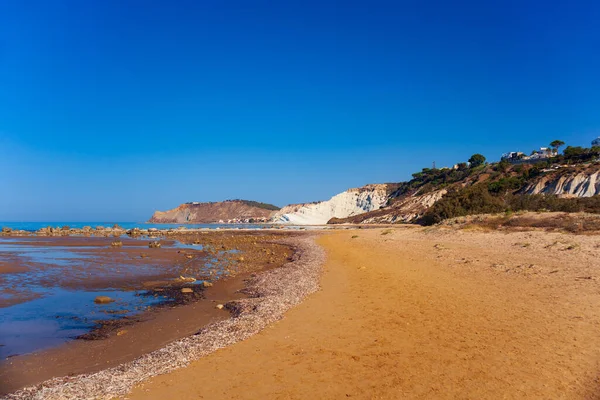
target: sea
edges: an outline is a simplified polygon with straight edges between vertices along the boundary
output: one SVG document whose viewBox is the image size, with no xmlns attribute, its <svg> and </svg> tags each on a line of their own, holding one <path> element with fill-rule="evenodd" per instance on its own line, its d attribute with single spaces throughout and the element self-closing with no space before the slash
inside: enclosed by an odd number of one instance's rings
<svg viewBox="0 0 600 400">
<path fill-rule="evenodd" d="M 130 290 L 110 286 L 92 289 L 62 285 L 62 277 L 83 274 L 85 279 L 92 281 L 96 278 L 115 275 L 138 274 L 142 281 L 146 275 L 158 274 L 166 267 L 150 258 L 142 265 L 129 262 L 127 257 L 117 258 L 121 248 L 112 249 L 117 261 L 99 266 L 94 251 L 102 245 L 79 245 L 75 246 L 59 245 L 47 246 L 36 241 L 38 237 L 0 237 L 0 361 L 19 355 L 38 351 L 65 343 L 94 329 L 97 319 L 114 319 L 136 315 L 149 307 L 170 300 L 162 296 L 148 296 L 145 290 Z M 59 227 L 81 228 L 85 226 L 98 227 L 111 227 L 116 224 L 125 229 L 137 227 L 166 229 L 178 227 L 216 229 L 260 229 L 268 225 L 250 224 L 153 224 L 143 222 L 97 221 L 74 222 L 70 221 L 16 222 L 0 222 L 0 227 L 9 227 L 13 229 L 34 232 L 44 227 Z M 214 258 L 206 259 L 207 267 L 215 271 L 215 276 L 220 276 L 222 267 L 218 253 Z M 107 305 L 94 304 L 95 296 L 107 296 L 116 300 Z M 202 245 L 190 245 L 177 242 L 170 247 L 202 249 Z M 139 251 L 148 251 L 147 238 L 140 237 Z M 12 270 L 9 265 L 24 266 L 23 270 Z"/>
<path fill-rule="evenodd" d="M 128 222 L 108 221 L 100 222 L 96 221 L 74 222 L 67 221 L 51 222 L 26 222 L 0 221 L 0 228 L 7 227 L 17 230 L 22 230 L 34 232 L 42 228 L 50 226 L 54 228 L 59 228 L 66 226 L 73 228 L 81 228 L 88 226 L 95 228 L 99 226 L 108 227 L 112 227 L 116 224 L 125 229 L 130 229 L 135 228 L 146 229 L 150 228 L 165 229 L 184 227 L 192 229 L 221 229 L 225 228 L 230 229 L 261 229 L 267 225 L 263 224 L 220 224 L 216 223 L 208 224 L 157 224 L 142 222 Z"/>
</svg>

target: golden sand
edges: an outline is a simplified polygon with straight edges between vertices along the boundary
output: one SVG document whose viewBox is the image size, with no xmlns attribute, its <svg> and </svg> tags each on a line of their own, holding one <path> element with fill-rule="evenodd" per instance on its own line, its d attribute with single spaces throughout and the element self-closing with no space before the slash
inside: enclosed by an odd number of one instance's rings
<svg viewBox="0 0 600 400">
<path fill-rule="evenodd" d="M 600 298 L 596 277 L 600 252 L 597 237 L 574 236 L 539 232 L 509 234 L 403 228 L 388 230 L 357 230 L 325 234 L 317 240 L 326 250 L 328 256 L 321 282 L 322 289 L 286 314 L 285 318 L 247 340 L 222 349 L 172 373 L 156 377 L 137 387 L 127 398 L 136 399 L 333 399 L 466 398 L 473 399 L 522 398 L 597 398 L 599 391 L 600 347 L 598 343 Z M 577 247 L 562 245 L 568 241 L 577 242 Z"/>
</svg>

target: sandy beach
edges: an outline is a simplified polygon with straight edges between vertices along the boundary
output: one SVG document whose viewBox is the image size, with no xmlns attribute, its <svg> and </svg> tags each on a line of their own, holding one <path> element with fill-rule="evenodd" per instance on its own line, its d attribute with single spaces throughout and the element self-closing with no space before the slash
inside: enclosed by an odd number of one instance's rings
<svg viewBox="0 0 600 400">
<path fill-rule="evenodd" d="M 506 233 L 434 228 L 399 227 L 394 229 L 352 230 L 324 234 L 317 239 L 327 253 L 319 291 L 285 314 L 284 318 L 247 340 L 219 350 L 171 373 L 153 378 L 136 387 L 125 399 L 287 399 L 342 398 L 394 399 L 403 398 L 490 398 L 550 398 L 587 399 L 599 398 L 600 347 L 597 343 L 600 314 L 598 259 L 600 248 L 598 237 L 534 231 Z"/>
<path fill-rule="evenodd" d="M 0 0 L 0 389 L 0 400 L 208 400 L 469 399 L 600 400 L 600 28 L 600 1 L 491 3 L 368 1 L 101 1 Z"/>
</svg>

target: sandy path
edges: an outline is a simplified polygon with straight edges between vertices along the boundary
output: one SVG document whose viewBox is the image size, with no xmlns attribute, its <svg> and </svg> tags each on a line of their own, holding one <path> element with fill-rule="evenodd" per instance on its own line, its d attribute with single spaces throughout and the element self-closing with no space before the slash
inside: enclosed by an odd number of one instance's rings
<svg viewBox="0 0 600 400">
<path fill-rule="evenodd" d="M 386 399 L 409 398 L 494 398 L 599 398 L 600 346 L 597 342 L 600 331 L 600 296 L 596 279 L 577 280 L 582 269 L 592 269 L 598 254 L 593 238 L 582 244 L 578 258 L 564 252 L 553 255 L 542 245 L 546 234 L 527 236 L 530 244 L 526 249 L 513 244 L 520 236 L 474 233 L 436 236 L 409 229 L 400 229 L 384 236 L 380 230 L 335 232 L 318 238 L 329 254 L 322 280 L 322 290 L 310 296 L 305 302 L 288 312 L 283 320 L 249 339 L 202 358 L 186 368 L 152 379 L 132 392 L 128 399 L 316 399 L 361 398 Z M 499 273 L 492 265 L 526 262 L 533 258 L 541 263 L 540 273 Z M 556 273 L 554 262 L 560 262 L 570 257 L 581 264 L 571 277 L 568 266 Z"/>
</svg>

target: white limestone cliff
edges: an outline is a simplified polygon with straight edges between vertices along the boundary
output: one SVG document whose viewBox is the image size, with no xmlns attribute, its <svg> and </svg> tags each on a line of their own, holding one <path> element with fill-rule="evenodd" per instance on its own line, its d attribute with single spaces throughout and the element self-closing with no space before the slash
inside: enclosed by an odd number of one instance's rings
<svg viewBox="0 0 600 400">
<path fill-rule="evenodd" d="M 294 204 L 284 207 L 273 215 L 272 221 L 276 223 L 285 223 L 297 225 L 318 225 L 325 224 L 332 218 L 344 218 L 379 209 L 383 205 L 387 202 L 390 186 L 386 184 L 371 184 L 363 187 L 350 189 L 334 196 L 330 200 L 312 203 Z"/>
<path fill-rule="evenodd" d="M 600 171 L 595 171 L 577 172 L 573 173 L 551 174 L 542 177 L 538 180 L 530 184 L 524 188 L 523 193 L 528 194 L 544 194 L 564 196 L 583 197 L 591 197 L 596 195 L 600 195 Z"/>
</svg>

